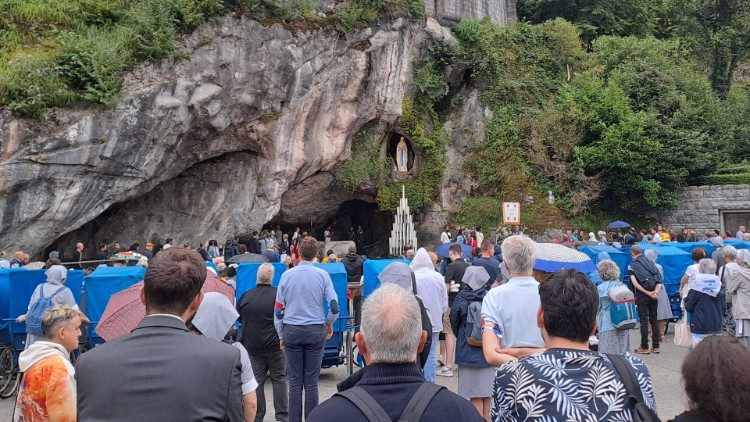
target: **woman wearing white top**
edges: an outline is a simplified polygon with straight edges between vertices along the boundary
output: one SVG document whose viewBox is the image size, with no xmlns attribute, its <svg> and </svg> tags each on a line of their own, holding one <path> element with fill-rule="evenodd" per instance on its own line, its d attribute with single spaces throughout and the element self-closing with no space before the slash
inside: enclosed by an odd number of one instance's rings
<svg viewBox="0 0 750 422">
<path fill-rule="evenodd" d="M 684 299 L 687 295 L 690 288 L 685 286 L 699 273 L 699 266 L 698 262 L 702 259 L 707 258 L 707 252 L 702 248 L 697 248 L 692 251 L 692 259 L 695 263 L 689 266 L 688 266 L 681 280 L 680 285 L 680 292 L 682 300 L 681 306 L 684 311 Z"/>
</svg>

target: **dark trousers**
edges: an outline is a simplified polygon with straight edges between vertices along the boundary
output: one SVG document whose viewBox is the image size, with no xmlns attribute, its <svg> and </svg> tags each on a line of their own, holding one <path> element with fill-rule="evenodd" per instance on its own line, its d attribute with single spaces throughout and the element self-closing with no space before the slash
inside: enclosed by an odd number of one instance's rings
<svg viewBox="0 0 750 422">
<path fill-rule="evenodd" d="M 658 300 L 643 296 L 637 300 L 637 309 L 640 321 L 641 343 L 641 348 L 648 349 L 648 337 L 649 325 L 650 323 L 652 334 L 652 348 L 659 348 L 659 344 L 660 336 L 658 326 L 657 316 Z"/>
<path fill-rule="evenodd" d="M 285 351 L 289 388 L 289 422 L 302 422 L 302 392 L 304 387 L 305 395 L 305 401 L 304 413 L 305 419 L 318 404 L 318 383 L 324 350 L 325 334 L 323 325 L 309 325 L 303 326 L 283 325 L 283 338 L 285 345 Z"/>
<path fill-rule="evenodd" d="M 279 350 L 269 352 L 254 354 L 250 354 L 251 363 L 253 368 L 254 375 L 258 385 L 256 392 L 257 396 L 257 409 L 255 422 L 262 422 L 266 413 L 266 403 L 264 389 L 264 384 L 268 376 L 272 381 L 273 401 L 276 421 L 287 422 L 288 418 L 288 390 L 285 361 L 284 352 Z"/>
</svg>

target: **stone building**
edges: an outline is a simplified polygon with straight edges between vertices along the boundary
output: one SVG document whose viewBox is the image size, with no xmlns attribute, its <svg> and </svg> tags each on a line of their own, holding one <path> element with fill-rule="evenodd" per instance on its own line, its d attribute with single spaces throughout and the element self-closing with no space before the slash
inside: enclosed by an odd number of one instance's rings
<svg viewBox="0 0 750 422">
<path fill-rule="evenodd" d="M 738 185 L 692 186 L 688 187 L 680 194 L 678 206 L 674 209 L 659 213 L 660 221 L 664 226 L 675 229 L 689 228 L 704 231 L 717 229 L 734 233 L 741 224 L 750 228 L 750 185 L 746 184 Z"/>
</svg>

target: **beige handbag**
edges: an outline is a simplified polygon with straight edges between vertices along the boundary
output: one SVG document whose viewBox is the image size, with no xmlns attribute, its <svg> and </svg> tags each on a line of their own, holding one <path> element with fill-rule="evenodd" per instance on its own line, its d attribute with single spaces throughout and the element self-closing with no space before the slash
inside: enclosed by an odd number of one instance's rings
<svg viewBox="0 0 750 422">
<path fill-rule="evenodd" d="M 680 347 L 688 348 L 692 348 L 692 336 L 689 324 L 687 320 L 687 312 L 683 310 L 683 317 L 680 321 L 675 324 L 674 344 Z"/>
</svg>

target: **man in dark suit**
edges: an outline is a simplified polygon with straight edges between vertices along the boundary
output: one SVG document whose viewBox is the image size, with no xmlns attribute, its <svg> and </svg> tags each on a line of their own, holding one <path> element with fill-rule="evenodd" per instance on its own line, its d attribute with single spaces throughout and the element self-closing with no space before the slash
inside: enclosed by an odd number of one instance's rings
<svg viewBox="0 0 750 422">
<path fill-rule="evenodd" d="M 201 288 L 206 278 L 206 266 L 196 252 L 174 247 L 162 251 L 151 260 L 145 276 L 141 299 L 146 307 L 147 315 L 131 333 L 124 337 L 97 347 L 79 357 L 75 376 L 77 383 L 78 421 L 244 421 L 241 391 L 241 366 L 239 349 L 206 337 L 189 333 L 185 322 L 192 319 L 202 300 Z"/>
</svg>

